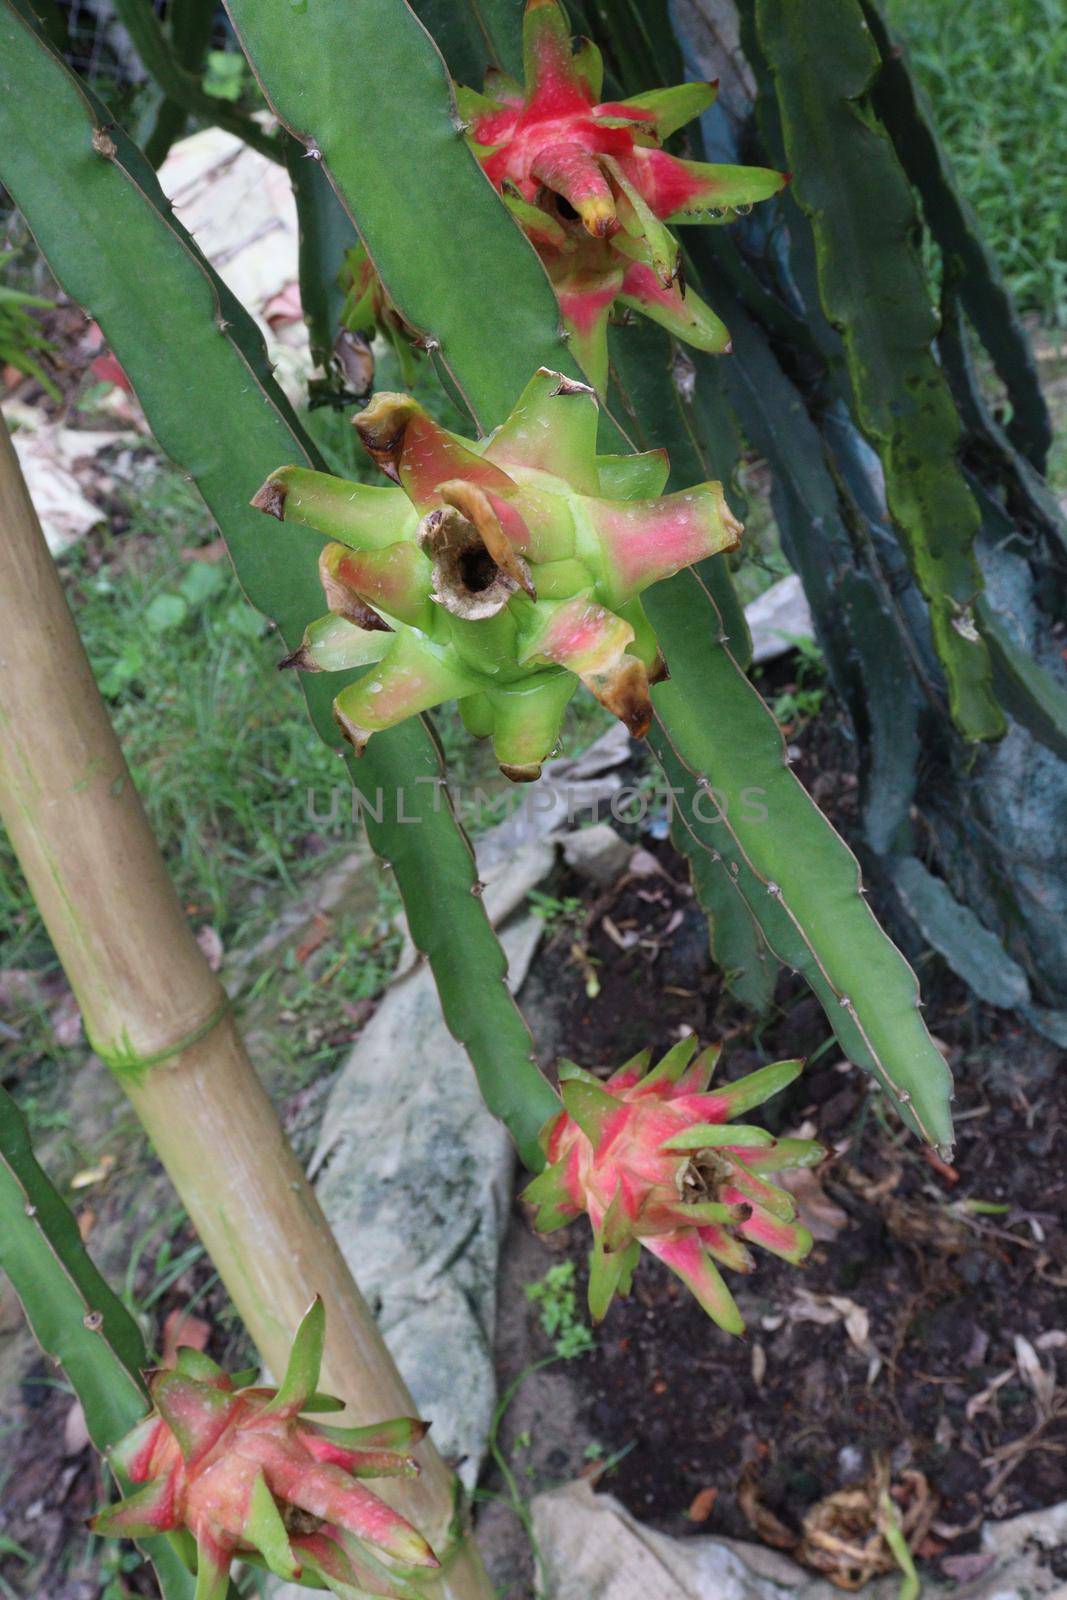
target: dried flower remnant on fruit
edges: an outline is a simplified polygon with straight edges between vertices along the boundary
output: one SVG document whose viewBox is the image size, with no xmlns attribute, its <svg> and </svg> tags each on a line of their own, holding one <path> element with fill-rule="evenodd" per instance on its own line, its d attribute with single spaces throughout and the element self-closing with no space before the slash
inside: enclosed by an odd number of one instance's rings
<svg viewBox="0 0 1067 1600">
<path fill-rule="evenodd" d="M 526 1189 L 524 1197 L 536 1207 L 535 1228 L 549 1232 L 586 1213 L 593 1227 L 589 1290 L 590 1311 L 596 1321 L 604 1317 L 615 1292 L 627 1293 L 642 1245 L 681 1277 L 710 1317 L 728 1332 L 742 1333 L 744 1322 L 718 1268 L 749 1272 L 755 1264 L 748 1246 L 758 1246 L 796 1264 L 811 1250 L 812 1236 L 796 1222 L 796 1207 L 790 1195 L 767 1178 L 777 1171 L 814 1165 L 826 1152 L 814 1141 L 774 1137 L 759 1127 L 730 1121 L 785 1088 L 802 1071 L 802 1061 L 777 1062 L 715 1090 L 709 1087 L 720 1051 L 714 1046 L 697 1055 L 697 1040 L 691 1036 L 673 1048 L 650 1072 L 650 1051 L 633 1058 L 604 1082 L 571 1062 L 560 1064 L 562 1109 L 541 1134 L 548 1166 Z"/>
<path fill-rule="evenodd" d="M 117 1472 L 134 1485 L 133 1493 L 94 1516 L 91 1526 L 97 1534 L 138 1538 L 187 1530 L 196 1542 L 197 1600 L 225 1600 L 233 1559 L 263 1566 L 283 1580 L 329 1590 L 342 1597 L 383 1596 L 398 1600 L 413 1594 L 404 1569 L 438 1567 L 438 1560 L 420 1533 L 365 1485 L 365 1479 L 415 1475 L 419 1469 L 409 1452 L 426 1431 L 425 1424 L 407 1417 L 355 1429 L 328 1426 L 301 1415 L 342 1409 L 344 1402 L 317 1392 L 324 1333 L 324 1308 L 316 1299 L 297 1331 L 285 1377 L 279 1389 L 248 1385 L 253 1374 L 229 1375 L 202 1351 L 179 1348 L 176 1366 L 148 1376 L 154 1410 L 109 1454 Z"/>
<path fill-rule="evenodd" d="M 536 778 L 557 742 L 567 703 L 581 682 L 639 738 L 653 715 L 650 689 L 667 671 L 639 596 L 650 585 L 709 555 L 735 547 L 742 531 L 716 482 L 665 495 L 668 460 L 663 450 L 628 456 L 597 455 L 598 401 L 591 387 L 540 368 L 505 422 L 486 439 L 471 442 L 443 429 L 410 396 L 380 392 L 354 420 L 363 444 L 392 487 L 375 487 L 292 466 L 273 473 L 251 503 L 273 517 L 330 536 L 318 563 L 329 615 L 311 624 L 299 649 L 283 663 L 314 671 L 366 670 L 334 700 L 336 722 L 358 754 L 375 734 L 446 701 L 456 700 L 469 731 L 491 738 L 501 769 L 517 782 Z"/>
</svg>

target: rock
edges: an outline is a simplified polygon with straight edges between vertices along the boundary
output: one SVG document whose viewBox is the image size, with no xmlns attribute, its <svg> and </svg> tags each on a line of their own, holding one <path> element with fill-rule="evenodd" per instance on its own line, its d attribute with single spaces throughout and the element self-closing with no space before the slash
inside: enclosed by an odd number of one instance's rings
<svg viewBox="0 0 1067 1600">
<path fill-rule="evenodd" d="M 810 639 L 814 636 L 810 609 L 799 577 L 793 573 L 773 585 L 745 607 L 745 615 L 752 635 L 753 661 L 758 663 L 773 659 L 788 652 L 797 638 Z"/>
<path fill-rule="evenodd" d="M 562 842 L 564 858 L 579 876 L 603 887 L 609 887 L 626 871 L 633 848 L 607 823 L 597 823 L 591 826 L 566 835 Z"/>
<path fill-rule="evenodd" d="M 510 1206 L 513 1151 L 503 1128 L 486 1111 L 466 1054 L 447 1032 L 431 972 L 422 965 L 392 986 L 358 1041 L 329 1097 L 311 1171 L 327 1216 L 422 1415 L 432 1420 L 434 1441 L 445 1458 L 459 1461 L 460 1477 L 472 1488 L 480 1470 L 495 1400 L 493 1353 L 498 1256 Z M 502 934 L 512 989 L 521 985 L 543 928 L 537 919 L 528 916 Z"/>
<path fill-rule="evenodd" d="M 586 1479 L 535 1496 L 531 1504 L 534 1536 L 546 1564 L 552 1600 L 840 1600 L 841 1591 L 766 1547 L 706 1537 L 673 1539 L 636 1523 L 613 1496 L 595 1493 Z M 977 1582 L 962 1591 L 957 1581 L 923 1583 L 926 1599 L 939 1595 L 969 1600 L 1067 1600 L 1067 1586 L 1058 1580 L 1048 1557 L 1067 1540 L 1067 1503 L 983 1528 L 983 1551 L 993 1556 Z M 900 1575 L 892 1575 L 864 1588 L 865 1600 L 895 1600 L 900 1590 Z"/>
</svg>

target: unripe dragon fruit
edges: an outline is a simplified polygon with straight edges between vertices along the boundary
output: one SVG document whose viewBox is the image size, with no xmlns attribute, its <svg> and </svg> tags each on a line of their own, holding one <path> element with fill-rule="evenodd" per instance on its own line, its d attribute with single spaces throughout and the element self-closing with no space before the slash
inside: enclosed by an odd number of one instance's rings
<svg viewBox="0 0 1067 1600">
<path fill-rule="evenodd" d="M 498 71 L 487 75 L 484 94 L 457 87 L 457 104 L 478 160 L 540 254 L 555 289 L 578 363 L 600 394 L 608 379 L 607 326 L 612 306 L 628 307 L 654 319 L 683 341 L 709 352 L 729 349 L 729 332 L 711 309 L 683 285 L 679 246 L 668 225 L 729 221 L 782 189 L 787 176 L 768 169 L 703 163 L 679 159 L 661 148 L 662 141 L 713 104 L 715 84 L 691 83 L 643 93 L 621 102 L 600 102 L 604 69 L 596 46 L 586 39 L 572 55 L 568 20 L 559 0 L 527 0 L 523 30 L 525 87 Z"/>
<path fill-rule="evenodd" d="M 344 1402 L 316 1392 L 323 1345 L 324 1310 L 316 1299 L 297 1332 L 285 1377 L 279 1389 L 243 1386 L 250 1374 L 229 1375 L 207 1356 L 190 1348 L 179 1349 L 176 1368 L 155 1371 L 148 1382 L 154 1409 L 110 1454 L 117 1471 L 140 1488 L 96 1515 L 91 1524 L 94 1533 L 137 1538 L 186 1530 L 196 1543 L 196 1600 L 225 1600 L 233 1558 L 263 1565 L 282 1579 L 328 1589 L 348 1600 L 371 1596 L 402 1597 L 414 1593 L 401 1569 L 438 1567 L 434 1553 L 417 1530 L 362 1483 L 362 1479 L 415 1475 L 419 1468 L 407 1452 L 425 1433 L 425 1424 L 406 1417 L 361 1428 L 336 1428 L 307 1420 L 301 1413 L 342 1409 Z"/>
<path fill-rule="evenodd" d="M 646 587 L 711 554 L 736 546 L 741 531 L 717 482 L 663 496 L 669 463 L 663 450 L 628 456 L 596 455 L 597 399 L 589 387 L 542 368 L 529 383 L 508 419 L 488 438 L 473 443 L 444 430 L 410 396 L 381 393 L 353 420 L 365 447 L 396 488 L 373 487 L 302 468 L 284 467 L 272 474 L 252 501 L 261 511 L 330 535 L 319 562 L 330 615 L 311 625 L 290 664 L 312 671 L 370 667 L 333 702 L 338 724 L 358 754 L 374 734 L 445 701 L 456 700 L 468 729 L 491 738 L 503 772 L 516 781 L 535 779 L 556 743 L 567 703 L 580 680 L 639 737 L 647 731 L 652 712 L 648 685 L 666 672 L 639 596 Z"/>
<path fill-rule="evenodd" d="M 589 1216 L 595 1237 L 590 1260 L 589 1305 L 594 1321 L 602 1320 L 616 1292 L 627 1293 L 642 1244 L 686 1283 L 712 1320 L 731 1333 L 743 1333 L 743 1319 L 715 1263 L 743 1273 L 753 1269 L 750 1243 L 797 1264 L 811 1250 L 812 1236 L 795 1221 L 796 1207 L 788 1191 L 768 1181 L 768 1173 L 816 1164 L 826 1152 L 814 1141 L 774 1137 L 759 1127 L 729 1121 L 785 1088 L 802 1070 L 802 1061 L 779 1061 L 714 1091 L 708 1088 L 720 1051 L 710 1047 L 693 1060 L 697 1040 L 691 1037 L 678 1044 L 649 1072 L 650 1051 L 633 1058 L 604 1082 L 569 1061 L 559 1067 L 563 1109 L 541 1134 L 548 1165 L 523 1194 L 537 1208 L 535 1227 L 544 1233 L 563 1226 L 583 1212 Z"/>
</svg>

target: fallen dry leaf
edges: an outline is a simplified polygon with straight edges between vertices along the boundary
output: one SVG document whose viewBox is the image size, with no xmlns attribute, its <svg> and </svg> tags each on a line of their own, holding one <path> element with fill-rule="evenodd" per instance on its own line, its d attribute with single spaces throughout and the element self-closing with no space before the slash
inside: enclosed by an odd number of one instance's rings
<svg viewBox="0 0 1067 1600">
<path fill-rule="evenodd" d="M 196 935 L 196 941 L 205 957 L 208 965 L 212 972 L 218 972 L 222 966 L 223 958 L 223 947 L 220 935 L 213 926 L 205 924 L 198 929 Z"/>
<path fill-rule="evenodd" d="M 996 1556 L 994 1551 L 976 1551 L 958 1555 L 946 1556 L 941 1563 L 942 1571 L 949 1577 L 960 1583 L 972 1582 L 984 1576 L 994 1564 Z"/>
<path fill-rule="evenodd" d="M 706 1486 L 697 1492 L 689 1506 L 686 1515 L 689 1520 L 696 1523 L 702 1523 L 707 1520 L 714 1506 L 718 1496 L 718 1488 L 714 1486 Z"/>
<path fill-rule="evenodd" d="M 174 1310 L 169 1313 L 164 1322 L 161 1339 L 162 1343 L 162 1366 L 174 1367 L 179 1347 L 185 1346 L 201 1351 L 205 1351 L 211 1332 L 210 1324 L 181 1310 Z"/>
<path fill-rule="evenodd" d="M 309 930 L 305 937 L 297 946 L 295 952 L 295 960 L 300 965 L 304 965 L 309 958 L 328 939 L 331 929 L 331 919 L 323 913 L 316 911 Z"/>
<path fill-rule="evenodd" d="M 114 1168 L 116 1159 L 113 1154 L 107 1153 L 101 1157 L 98 1163 L 88 1168 L 80 1170 L 70 1179 L 70 1187 L 76 1190 L 90 1187 L 105 1180 Z"/>
<path fill-rule="evenodd" d="M 827 1326 L 839 1322 L 843 1323 L 847 1337 L 854 1347 L 868 1358 L 867 1384 L 873 1383 L 882 1367 L 882 1358 L 870 1337 L 870 1318 L 867 1310 L 846 1296 L 817 1296 L 804 1288 L 796 1289 L 788 1313 L 792 1321 L 808 1321 Z"/>
<path fill-rule="evenodd" d="M 64 1455 L 69 1456 L 78 1455 L 89 1445 L 90 1437 L 81 1401 L 74 1400 L 66 1415 L 64 1426 Z"/>
<path fill-rule="evenodd" d="M 1021 1377 L 1034 1394 L 1040 1411 L 1047 1413 L 1051 1406 L 1056 1389 L 1056 1379 L 1054 1370 L 1046 1369 L 1041 1362 L 1033 1345 L 1023 1335 L 1015 1334 L 1014 1339 L 1014 1349 L 1016 1361 Z"/>
<path fill-rule="evenodd" d="M 749 1468 L 743 1472 L 737 1491 L 737 1501 L 740 1509 L 759 1540 L 770 1547 L 791 1551 L 795 1549 L 799 1541 L 799 1536 L 786 1526 L 761 1500 L 758 1484 L 753 1471 Z"/>
<path fill-rule="evenodd" d="M 798 1168 L 785 1171 L 777 1175 L 775 1181 L 792 1194 L 797 1206 L 799 1223 L 810 1231 L 816 1241 L 833 1242 L 850 1221 L 848 1214 L 827 1196 L 816 1171 L 810 1168 Z"/>
<path fill-rule="evenodd" d="M 905 1470 L 897 1483 L 890 1485 L 888 1465 L 883 1459 L 863 1485 L 840 1490 L 814 1505 L 804 1517 L 802 1538 L 795 1554 L 798 1562 L 824 1574 L 835 1586 L 849 1590 L 861 1589 L 874 1575 L 896 1571 L 898 1563 L 885 1537 L 884 1496 L 890 1495 L 900 1529 L 910 1550 L 915 1551 L 927 1538 L 937 1503 L 922 1472 Z"/>
</svg>

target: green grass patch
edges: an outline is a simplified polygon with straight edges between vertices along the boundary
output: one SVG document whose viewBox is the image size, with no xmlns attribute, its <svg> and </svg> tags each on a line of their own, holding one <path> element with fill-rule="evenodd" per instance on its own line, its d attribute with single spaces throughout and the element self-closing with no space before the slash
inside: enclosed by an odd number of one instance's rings
<svg viewBox="0 0 1067 1600">
<path fill-rule="evenodd" d="M 886 17 L 908 46 L 912 65 L 932 104 L 936 122 L 963 189 L 975 209 L 1021 309 L 1062 326 L 1067 322 L 1067 10 L 1063 0 L 885 0 Z"/>
</svg>

